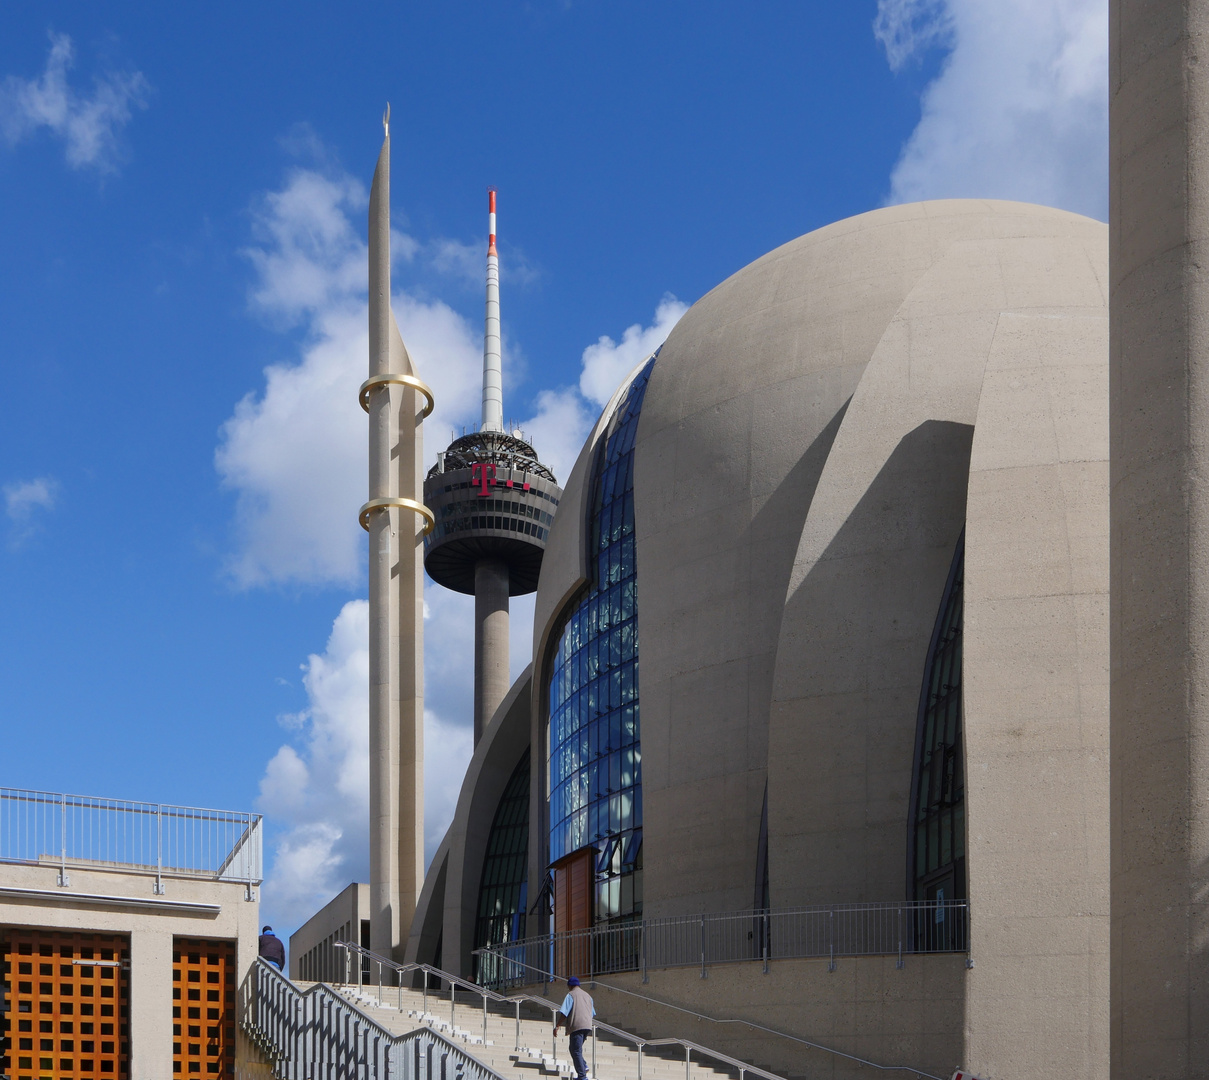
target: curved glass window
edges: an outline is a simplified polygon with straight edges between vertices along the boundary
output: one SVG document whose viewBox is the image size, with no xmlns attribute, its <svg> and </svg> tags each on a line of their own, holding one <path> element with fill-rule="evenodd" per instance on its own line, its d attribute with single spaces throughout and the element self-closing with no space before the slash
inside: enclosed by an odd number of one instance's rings
<svg viewBox="0 0 1209 1080">
<path fill-rule="evenodd" d="M 524 938 L 526 929 L 527 882 L 527 852 L 530 786 L 530 754 L 526 749 L 507 784 L 496 811 L 489 836 L 481 878 L 474 940 L 476 949 Z M 478 970 L 483 957 L 475 956 L 475 974 L 477 982 L 492 978 L 498 973 Z"/>
<path fill-rule="evenodd" d="M 589 536 L 589 559 L 595 579 L 566 621 L 553 651 L 549 688 L 550 863 L 587 847 L 595 847 L 593 904 L 595 921 L 631 918 L 642 911 L 641 862 L 642 814 L 635 542 L 634 538 L 633 451 L 640 412 L 655 356 L 633 381 L 609 424 L 594 470 L 592 527 Z"/>
<path fill-rule="evenodd" d="M 946 901 L 966 898 L 964 798 L 964 753 L 962 743 L 962 647 L 964 532 L 957 544 L 927 658 L 921 695 L 913 785 L 911 832 L 909 837 L 913 899 L 921 901 Z"/>
</svg>

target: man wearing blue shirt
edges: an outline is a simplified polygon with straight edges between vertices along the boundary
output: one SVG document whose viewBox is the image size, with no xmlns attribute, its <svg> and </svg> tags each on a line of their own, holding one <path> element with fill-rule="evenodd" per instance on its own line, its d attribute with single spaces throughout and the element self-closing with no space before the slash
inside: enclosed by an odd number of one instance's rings
<svg viewBox="0 0 1209 1080">
<path fill-rule="evenodd" d="M 588 1071 L 583 1052 L 583 1044 L 586 1037 L 592 1034 L 594 1018 L 596 1014 L 592 998 L 580 985 L 580 980 L 573 976 L 567 980 L 568 991 L 553 1024 L 556 1035 L 561 1024 L 567 1028 L 570 1040 L 570 1054 L 576 1069 L 577 1080 L 588 1080 Z"/>
</svg>

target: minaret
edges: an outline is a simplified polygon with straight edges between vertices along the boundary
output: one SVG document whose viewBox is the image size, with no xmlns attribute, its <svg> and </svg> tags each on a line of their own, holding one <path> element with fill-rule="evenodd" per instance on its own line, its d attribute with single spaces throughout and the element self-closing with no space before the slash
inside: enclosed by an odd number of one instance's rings
<svg viewBox="0 0 1209 1080">
<path fill-rule="evenodd" d="M 420 550 L 422 537 L 432 530 L 432 515 L 419 500 L 423 454 L 422 421 L 433 410 L 432 392 L 418 379 L 390 307 L 390 151 L 389 105 L 383 119 L 384 137 L 371 188 L 369 215 L 369 376 L 360 389 L 360 404 L 369 414 L 369 499 L 360 511 L 360 522 L 369 534 L 370 669 L 369 746 L 371 949 L 401 961 L 423 878 L 423 572 Z"/>
<path fill-rule="evenodd" d="M 496 247 L 496 191 L 489 190 L 489 208 L 481 430 L 454 441 L 429 473 L 424 484 L 425 502 L 435 516 L 436 529 L 426 540 L 425 567 L 434 581 L 452 590 L 475 595 L 474 736 L 475 744 L 509 689 L 509 596 L 534 592 L 552 516 L 562 494 L 551 471 L 539 462 L 533 448 L 515 434 L 505 433 L 503 421 L 499 265 Z"/>
</svg>

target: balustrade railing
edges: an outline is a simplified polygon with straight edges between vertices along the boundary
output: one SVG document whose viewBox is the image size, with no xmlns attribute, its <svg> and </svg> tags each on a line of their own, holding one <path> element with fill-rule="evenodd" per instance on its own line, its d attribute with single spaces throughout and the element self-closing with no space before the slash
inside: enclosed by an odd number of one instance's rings
<svg viewBox="0 0 1209 1080">
<path fill-rule="evenodd" d="M 544 978 L 588 977 L 655 968 L 667 968 L 742 962 L 768 962 L 779 959 L 828 958 L 832 966 L 839 957 L 890 955 L 898 956 L 969 951 L 969 903 L 963 900 L 844 905 L 749 911 L 657 918 L 619 925 L 603 925 L 584 930 L 527 938 L 477 949 L 479 977 L 485 985 L 498 989 L 531 984 Z"/>
<path fill-rule="evenodd" d="M 318 984 L 302 992 L 264 960 L 257 959 L 241 987 L 241 1015 L 243 1028 L 253 1043 L 271 1061 L 275 1076 L 285 1080 L 468 1080 L 504 1080 L 498 1074 L 441 1033 L 425 1026 L 405 1035 L 395 1035 L 327 986 Z"/>
<path fill-rule="evenodd" d="M 57 866 L 60 886 L 69 884 L 68 873 L 72 867 L 98 867 L 117 872 L 156 873 L 156 891 L 162 891 L 163 876 L 180 876 L 245 883 L 249 888 L 262 882 L 262 818 L 257 814 L 0 787 L 0 862 Z"/>
</svg>

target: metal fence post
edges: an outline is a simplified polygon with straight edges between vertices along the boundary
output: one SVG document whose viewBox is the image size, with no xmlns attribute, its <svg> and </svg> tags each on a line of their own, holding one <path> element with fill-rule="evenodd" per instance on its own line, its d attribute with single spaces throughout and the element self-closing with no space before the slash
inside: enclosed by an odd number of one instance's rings
<svg viewBox="0 0 1209 1080">
<path fill-rule="evenodd" d="M 762 943 L 763 961 L 763 974 L 768 974 L 769 970 L 770 938 L 770 912 L 766 908 L 763 913 L 763 939 Z"/>
<path fill-rule="evenodd" d="M 905 961 L 903 955 L 903 941 L 904 929 L 902 908 L 898 908 L 898 953 L 897 968 L 902 970 L 905 966 Z"/>
<path fill-rule="evenodd" d="M 58 887 L 67 887 L 69 883 L 66 867 L 66 794 L 60 794 L 59 799 L 61 824 L 61 863 L 58 878 Z"/>
<path fill-rule="evenodd" d="M 699 922 L 700 932 L 700 947 L 701 969 L 701 979 L 706 978 L 705 940 L 704 920 L 704 916 L 702 915 Z"/>
<path fill-rule="evenodd" d="M 834 934 L 834 918 L 835 912 L 833 907 L 829 912 L 828 929 L 829 927 L 829 949 L 830 957 L 828 970 L 833 973 L 836 969 Z"/>
<path fill-rule="evenodd" d="M 156 895 L 163 895 L 164 891 L 162 880 L 162 804 L 157 803 L 156 808 L 157 843 L 157 871 L 154 891 Z"/>
<path fill-rule="evenodd" d="M 644 919 L 640 925 L 639 931 L 640 937 L 640 961 L 642 977 L 641 980 L 643 984 L 648 984 L 646 939 L 647 935 L 647 923 Z"/>
</svg>

